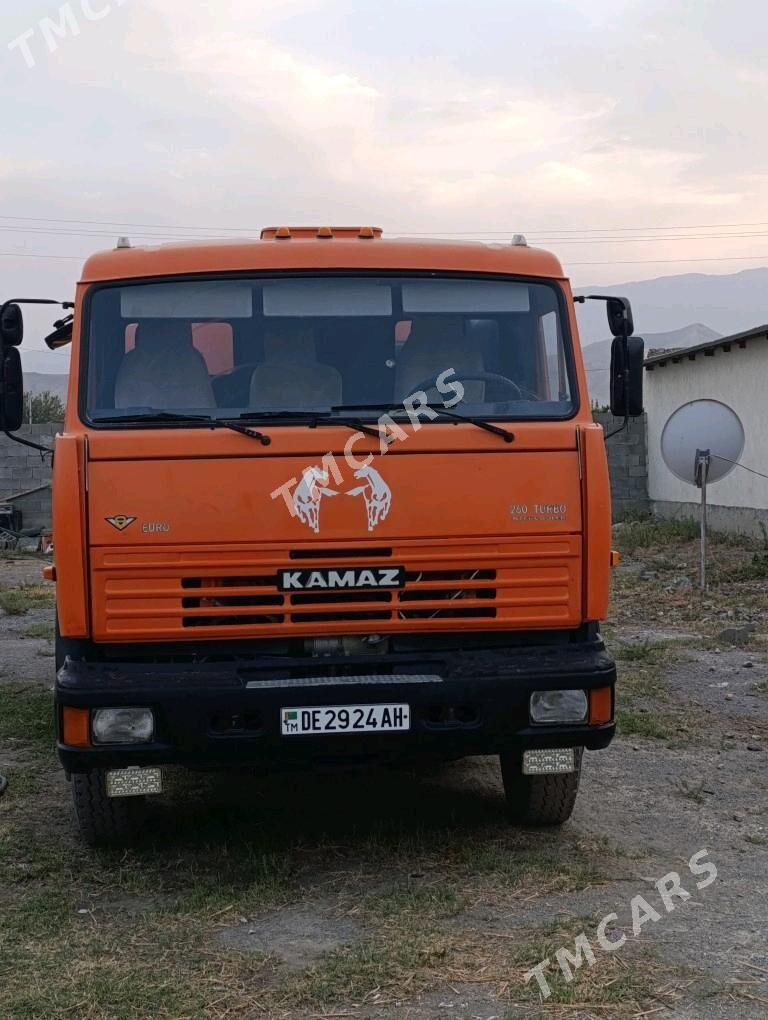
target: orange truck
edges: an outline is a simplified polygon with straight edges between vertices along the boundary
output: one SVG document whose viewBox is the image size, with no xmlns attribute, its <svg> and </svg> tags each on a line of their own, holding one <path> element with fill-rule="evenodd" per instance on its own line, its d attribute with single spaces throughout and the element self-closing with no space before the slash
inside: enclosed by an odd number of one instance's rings
<svg viewBox="0 0 768 1020">
<path fill-rule="evenodd" d="M 82 837 L 91 844 L 120 840 L 137 828 L 147 797 L 161 792 L 167 765 L 193 769 L 354 767 L 499 755 L 510 818 L 519 823 L 558 824 L 570 817 L 577 791 L 583 750 L 603 749 L 613 737 L 615 668 L 598 629 L 607 611 L 611 560 L 609 483 L 603 430 L 593 423 L 571 289 L 555 256 L 529 247 L 522 236 L 500 245 L 387 239 L 378 228 L 266 228 L 258 241 L 133 247 L 128 239 L 86 261 L 71 313 L 57 323 L 48 346 L 73 345 L 66 422 L 55 442 L 53 501 L 57 618 L 55 706 L 60 760 L 70 780 Z M 612 409 L 624 417 L 642 410 L 642 347 L 624 299 L 606 298 L 613 339 Z M 18 347 L 24 330 L 20 301 L 0 306 L 0 426 L 11 435 L 21 426 L 23 385 Z"/>
</svg>

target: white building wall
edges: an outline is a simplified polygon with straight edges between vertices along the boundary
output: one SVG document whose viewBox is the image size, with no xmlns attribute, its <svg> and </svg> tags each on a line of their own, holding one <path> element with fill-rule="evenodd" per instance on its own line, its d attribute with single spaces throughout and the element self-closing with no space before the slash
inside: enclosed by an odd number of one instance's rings
<svg viewBox="0 0 768 1020">
<path fill-rule="evenodd" d="M 716 399 L 728 405 L 739 415 L 745 430 L 745 446 L 740 462 L 768 475 L 768 339 L 752 339 L 742 349 L 735 342 L 729 351 L 716 350 L 710 358 L 699 352 L 693 362 L 684 356 L 677 364 L 670 361 L 663 367 L 657 365 L 645 373 L 645 402 L 648 420 L 649 497 L 654 508 L 668 515 L 676 504 L 697 504 L 700 498 L 699 490 L 678 480 L 665 465 L 661 454 L 660 441 L 664 426 L 672 413 L 687 402 L 703 398 Z M 708 486 L 708 502 L 712 507 L 735 508 L 730 521 L 727 514 L 714 514 L 714 526 L 758 532 L 758 527 L 749 527 L 751 518 L 768 521 L 768 480 L 735 467 L 727 477 Z"/>
</svg>

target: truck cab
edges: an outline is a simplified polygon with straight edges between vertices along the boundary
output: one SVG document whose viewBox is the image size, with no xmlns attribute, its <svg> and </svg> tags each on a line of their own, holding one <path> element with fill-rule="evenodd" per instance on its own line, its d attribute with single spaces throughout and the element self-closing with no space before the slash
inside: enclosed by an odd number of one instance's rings
<svg viewBox="0 0 768 1020">
<path fill-rule="evenodd" d="M 73 344 L 65 430 L 56 438 L 53 485 L 57 636 L 55 699 L 59 758 L 70 779 L 82 834 L 90 844 L 120 839 L 136 829 L 146 797 L 160 792 L 166 765 L 193 769 L 353 767 L 499 755 L 511 819 L 536 824 L 562 824 L 574 808 L 583 751 L 604 748 L 613 738 L 615 666 L 599 634 L 610 594 L 610 493 L 603 431 L 592 419 L 571 290 L 556 257 L 517 240 L 503 245 L 386 239 L 378 228 L 282 228 L 266 229 L 258 241 L 134 247 L 127 241 L 86 261 L 66 336 Z M 5 368 L 6 427 L 13 384 Z"/>
</svg>

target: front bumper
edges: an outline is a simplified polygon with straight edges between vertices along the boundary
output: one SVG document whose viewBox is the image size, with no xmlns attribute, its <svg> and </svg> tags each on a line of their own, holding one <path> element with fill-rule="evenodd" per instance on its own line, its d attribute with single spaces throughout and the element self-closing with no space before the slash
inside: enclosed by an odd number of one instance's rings
<svg viewBox="0 0 768 1020">
<path fill-rule="evenodd" d="M 528 713 L 529 697 L 533 690 L 615 688 L 615 665 L 600 640 L 557 645 L 498 647 L 423 654 L 394 653 L 384 656 L 301 658 L 265 657 L 247 662 L 158 664 L 83 661 L 67 657 L 57 676 L 56 689 L 60 760 L 67 772 L 84 772 L 97 768 L 176 764 L 194 768 L 245 766 L 280 767 L 316 767 L 325 763 L 402 762 L 423 758 L 455 758 L 520 749 L 578 746 L 594 749 L 606 747 L 614 735 L 615 723 L 531 726 Z M 281 736 L 280 713 L 282 708 L 377 703 L 407 703 L 412 707 L 410 732 L 296 736 Z M 61 742 L 61 708 L 88 708 L 130 706 L 152 706 L 156 722 L 154 742 L 136 746 L 70 747 Z"/>
</svg>

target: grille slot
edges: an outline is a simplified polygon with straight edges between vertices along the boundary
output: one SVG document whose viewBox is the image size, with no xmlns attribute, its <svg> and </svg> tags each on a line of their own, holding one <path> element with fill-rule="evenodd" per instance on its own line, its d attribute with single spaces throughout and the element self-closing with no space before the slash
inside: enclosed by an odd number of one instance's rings
<svg viewBox="0 0 768 1020">
<path fill-rule="evenodd" d="M 357 559 L 365 561 L 382 558 L 391 558 L 393 549 L 381 547 L 364 549 L 307 549 L 291 550 L 289 554 L 290 560 L 322 560 Z"/>
<path fill-rule="evenodd" d="M 444 609 L 408 610 L 401 610 L 399 614 L 400 619 L 420 619 L 424 620 L 435 619 L 455 619 L 482 618 L 491 619 L 496 617 L 497 613 L 495 607 L 484 608 L 474 607 L 461 608 L 457 605 L 453 605 L 449 608 Z"/>
<path fill-rule="evenodd" d="M 218 587 L 228 588 L 235 587 L 273 587 L 275 579 L 273 575 L 267 575 L 257 576 L 250 575 L 246 576 L 237 576 L 214 578 L 192 577 L 185 577 L 181 579 L 181 586 L 188 589 Z"/>
<path fill-rule="evenodd" d="M 248 607 L 283 606 L 283 597 L 279 595 L 245 596 L 236 596 L 216 595 L 197 598 L 187 597 L 181 600 L 183 608 L 226 607 Z"/>
<path fill-rule="evenodd" d="M 316 611 L 310 612 L 295 612 L 291 614 L 291 621 L 295 623 L 322 622 L 378 621 L 388 621 L 392 619 L 391 611 L 355 611 L 353 615 L 348 612 L 331 611 L 325 612 Z"/>
<path fill-rule="evenodd" d="M 449 570 L 409 572 L 406 576 L 408 582 L 453 581 L 460 581 L 495 580 L 497 575 L 495 570 L 490 569 Z"/>
<path fill-rule="evenodd" d="M 324 604 L 387 603 L 392 602 L 392 593 L 388 591 L 364 591 L 358 590 L 343 592 L 312 592 L 292 594 L 290 600 L 292 606 Z"/>
<path fill-rule="evenodd" d="M 281 614 L 268 615 L 246 614 L 230 615 L 183 616 L 182 621 L 182 627 L 187 628 L 234 627 L 241 627 L 245 625 L 278 625 L 285 622 L 285 616 Z"/>
</svg>

